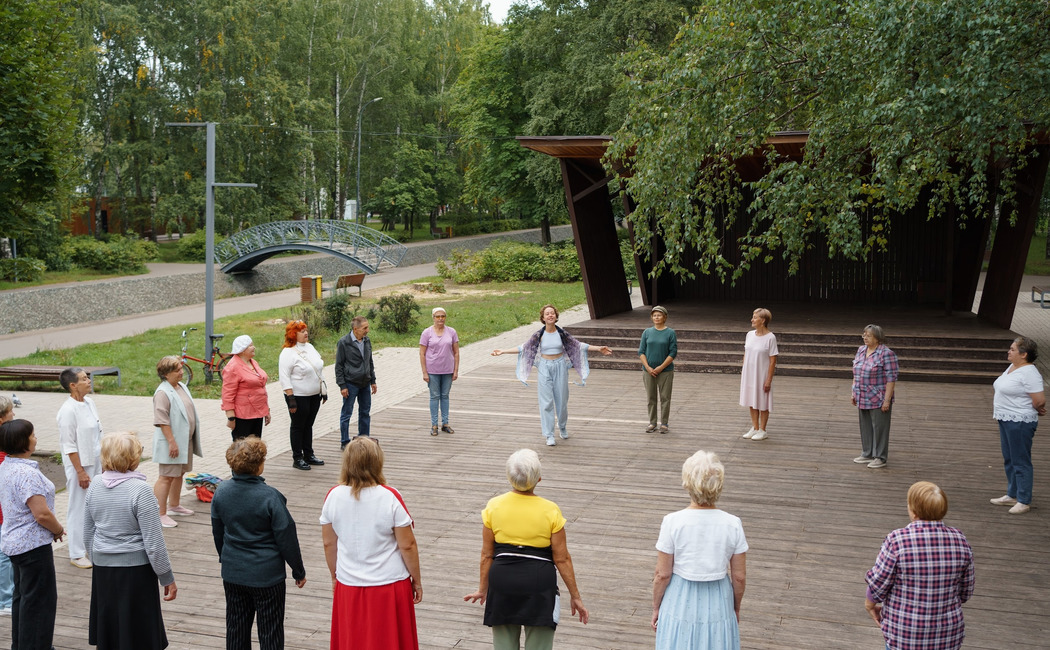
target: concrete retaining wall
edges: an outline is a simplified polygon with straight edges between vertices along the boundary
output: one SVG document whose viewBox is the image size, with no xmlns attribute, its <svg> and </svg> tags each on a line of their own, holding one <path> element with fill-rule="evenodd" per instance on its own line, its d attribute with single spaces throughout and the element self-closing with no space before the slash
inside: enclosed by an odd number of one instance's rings
<svg viewBox="0 0 1050 650">
<path fill-rule="evenodd" d="M 204 303 L 206 273 L 201 270 L 176 275 L 158 276 L 140 276 L 10 291 L 0 293 L 0 334 L 56 327 L 157 311 L 174 307 Z M 334 256 L 319 254 L 306 256 L 269 260 L 257 266 L 253 273 L 233 275 L 216 272 L 214 287 L 216 299 L 260 293 L 297 286 L 302 276 L 321 275 L 328 280 L 340 275 L 360 272 L 359 268 Z M 401 266 L 435 262 L 447 256 L 455 249 L 481 250 L 500 238 L 539 243 L 539 230 L 531 230 L 411 244 Z M 556 241 L 572 238 L 571 226 L 552 227 L 552 238 Z"/>
</svg>

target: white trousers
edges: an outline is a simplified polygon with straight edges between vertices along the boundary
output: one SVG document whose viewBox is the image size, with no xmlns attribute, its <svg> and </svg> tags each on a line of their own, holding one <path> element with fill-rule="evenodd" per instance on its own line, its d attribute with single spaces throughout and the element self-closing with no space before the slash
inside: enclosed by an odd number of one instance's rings
<svg viewBox="0 0 1050 650">
<path fill-rule="evenodd" d="M 67 479 L 66 488 L 69 496 L 65 529 L 70 559 L 77 559 L 85 556 L 86 552 L 84 536 L 84 519 L 86 503 L 86 489 L 80 487 L 75 469 L 64 454 L 63 457 L 65 474 Z M 100 473 L 100 462 L 90 465 L 82 465 L 89 477 L 93 477 Z"/>
</svg>

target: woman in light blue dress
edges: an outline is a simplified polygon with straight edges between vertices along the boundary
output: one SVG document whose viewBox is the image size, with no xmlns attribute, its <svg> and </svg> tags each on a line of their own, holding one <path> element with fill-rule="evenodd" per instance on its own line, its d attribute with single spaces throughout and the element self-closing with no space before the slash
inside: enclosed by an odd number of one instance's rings
<svg viewBox="0 0 1050 650">
<path fill-rule="evenodd" d="M 656 649 L 661 650 L 731 650 L 740 648 L 738 617 L 745 586 L 747 544 L 740 519 L 714 507 L 723 487 L 724 467 L 715 454 L 700 450 L 685 461 L 682 471 L 683 485 L 691 499 L 690 507 L 664 516 L 657 545 L 658 557 L 653 584 L 652 626 L 656 634 Z"/>
</svg>

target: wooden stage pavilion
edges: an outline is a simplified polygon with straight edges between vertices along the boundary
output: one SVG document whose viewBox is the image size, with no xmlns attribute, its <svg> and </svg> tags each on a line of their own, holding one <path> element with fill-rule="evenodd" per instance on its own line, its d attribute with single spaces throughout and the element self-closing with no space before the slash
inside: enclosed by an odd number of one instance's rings
<svg viewBox="0 0 1050 650">
<path fill-rule="evenodd" d="M 882 635 L 863 610 L 864 578 L 886 533 L 907 523 L 906 490 L 916 479 L 935 480 L 951 498 L 947 522 L 965 532 L 976 553 L 976 593 L 965 610 L 968 649 L 1046 648 L 1050 632 L 1050 527 L 1042 505 L 1050 496 L 1050 448 L 1037 437 L 1035 500 L 1031 513 L 1017 517 L 987 501 L 1005 491 L 998 437 L 991 415 L 991 386 L 900 382 L 894 415 L 888 468 L 875 470 L 850 462 L 859 449 L 856 410 L 849 404 L 847 379 L 778 377 L 769 439 L 756 443 L 741 438 L 748 416 L 737 404 L 738 378 L 730 375 L 681 373 L 675 383 L 670 435 L 645 434 L 645 401 L 637 371 L 594 370 L 586 386 L 570 389 L 570 439 L 551 449 L 541 444 L 534 388 L 523 388 L 513 377 L 513 364 L 503 359 L 460 376 L 451 398 L 456 435 L 427 436 L 427 402 L 422 393 L 373 415 L 373 431 L 386 451 L 388 482 L 401 490 L 416 521 L 425 596 L 416 613 L 422 648 L 490 649 L 490 631 L 482 625 L 482 607 L 461 600 L 476 587 L 481 534 L 480 512 L 489 498 L 507 489 L 503 466 L 509 453 L 525 445 L 539 450 L 544 474 L 537 493 L 558 503 L 566 516 L 568 544 L 591 621 L 586 627 L 570 618 L 564 601 L 556 648 L 651 649 L 655 637 L 649 627 L 654 547 L 662 516 L 689 504 L 680 484 L 680 463 L 698 448 L 716 451 L 728 467 L 721 507 L 742 518 L 748 540 L 747 587 L 741 614 L 743 649 L 879 648 Z M 288 453 L 267 460 L 266 480 L 285 494 L 297 523 L 309 581 L 301 591 L 288 581 L 286 648 L 328 649 L 331 598 L 318 521 L 321 502 L 339 473 L 335 462 L 309 472 L 294 471 Z M 199 513 L 164 531 L 179 589 L 177 600 L 162 605 L 172 650 L 224 648 L 224 597 L 205 504 L 189 503 Z M 85 649 L 91 573 L 71 567 L 64 549 L 55 554 L 60 590 L 56 648 Z M 319 456 L 336 459 L 339 434 L 328 431 L 316 444 Z M 0 619 L 0 639 L 9 624 Z"/>
</svg>

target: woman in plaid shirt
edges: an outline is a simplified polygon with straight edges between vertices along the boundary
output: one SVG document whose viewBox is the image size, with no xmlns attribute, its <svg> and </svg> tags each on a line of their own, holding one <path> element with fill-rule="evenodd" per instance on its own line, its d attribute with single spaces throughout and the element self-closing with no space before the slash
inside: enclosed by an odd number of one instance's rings
<svg viewBox="0 0 1050 650">
<path fill-rule="evenodd" d="M 965 537 L 959 530 L 945 525 L 942 520 L 948 509 L 948 498 L 937 485 L 921 480 L 910 487 L 907 500 L 910 524 L 889 534 L 884 541 L 874 566 L 865 576 L 868 586 L 865 605 L 871 617 L 880 625 L 889 650 L 954 650 L 962 647 L 964 635 L 962 604 L 970 598 L 974 589 L 974 571 L 973 552 Z"/>
<path fill-rule="evenodd" d="M 859 347 L 853 362 L 853 379 L 851 403 L 859 409 L 859 420 L 862 445 L 862 455 L 853 459 L 855 463 L 865 464 L 870 468 L 881 468 L 887 465 L 891 410 L 894 399 L 894 391 L 899 372 L 897 357 L 885 344 L 882 329 L 878 325 L 870 324 L 864 328 L 862 335 L 863 345 Z"/>
</svg>

